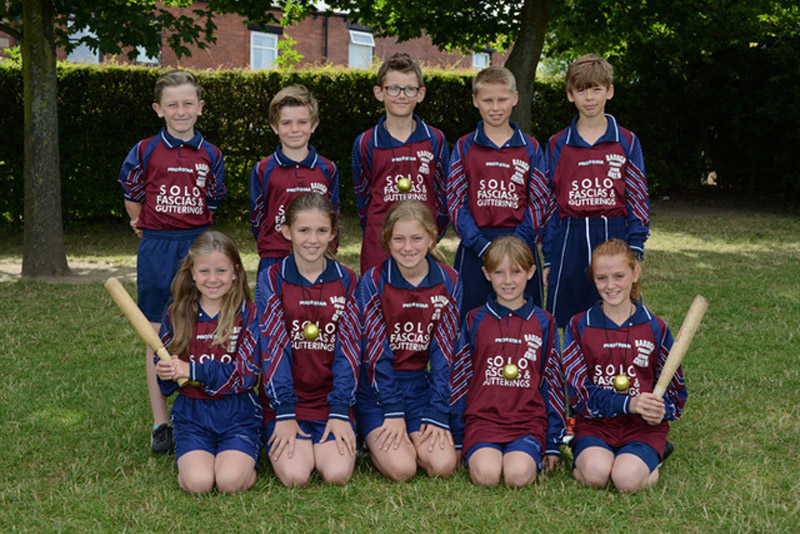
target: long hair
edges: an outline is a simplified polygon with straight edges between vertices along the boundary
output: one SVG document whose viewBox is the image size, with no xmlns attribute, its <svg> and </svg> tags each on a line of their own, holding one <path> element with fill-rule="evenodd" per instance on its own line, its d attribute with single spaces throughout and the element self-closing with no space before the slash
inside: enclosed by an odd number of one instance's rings
<svg viewBox="0 0 800 534">
<path fill-rule="evenodd" d="M 328 245 L 325 256 L 331 259 L 335 259 L 335 239 L 338 234 L 338 223 L 339 215 L 329 198 L 319 193 L 313 192 L 306 192 L 297 196 L 290 201 L 286 209 L 285 216 L 285 225 L 291 229 L 300 212 L 316 210 L 327 216 L 330 222 L 332 239 Z"/>
<path fill-rule="evenodd" d="M 436 249 L 437 239 L 438 233 L 436 224 L 430 210 L 425 204 L 418 200 L 414 199 L 400 201 L 392 205 L 385 217 L 383 222 L 381 238 L 384 250 L 388 251 L 394 228 L 398 222 L 414 220 L 420 223 L 427 234 L 431 237 L 432 243 L 428 251 L 437 261 L 445 262 L 446 260 L 442 252 Z"/>
<path fill-rule="evenodd" d="M 173 331 L 173 337 L 168 349 L 171 354 L 184 354 L 188 351 L 193 335 L 199 307 L 200 293 L 192 277 L 192 269 L 198 256 L 217 251 L 222 252 L 233 264 L 235 277 L 230 290 L 223 297 L 212 346 L 228 346 L 239 313 L 244 302 L 251 299 L 245 271 L 238 250 L 232 240 L 221 232 L 210 230 L 198 235 L 172 281 L 171 290 L 173 300 L 171 316 Z"/>
<path fill-rule="evenodd" d="M 593 250 L 591 261 L 589 268 L 589 275 L 594 280 L 594 273 L 595 261 L 598 257 L 605 256 L 623 256 L 633 272 L 638 262 L 634 252 L 626 242 L 617 238 L 613 238 L 600 244 Z M 641 274 L 638 280 L 633 283 L 630 296 L 631 301 L 642 301 L 641 282 Z"/>
</svg>

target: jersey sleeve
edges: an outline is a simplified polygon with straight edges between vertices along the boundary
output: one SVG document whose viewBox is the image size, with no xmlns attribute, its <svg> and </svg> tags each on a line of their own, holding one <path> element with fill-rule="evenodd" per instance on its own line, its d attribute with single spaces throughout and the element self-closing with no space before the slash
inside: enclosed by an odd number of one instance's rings
<svg viewBox="0 0 800 534">
<path fill-rule="evenodd" d="M 561 359 L 558 351 L 560 344 L 554 318 L 547 313 L 547 339 L 543 355 L 546 359 L 544 363 L 544 375 L 539 388 L 540 392 L 545 403 L 547 418 L 547 425 L 545 455 L 560 455 L 559 445 L 561 445 L 566 434 L 565 391 L 563 374 L 561 368 Z"/>
<path fill-rule="evenodd" d="M 292 371 L 292 353 L 290 336 L 286 329 L 282 304 L 279 290 L 278 269 L 281 264 L 277 262 L 257 281 L 256 302 L 259 318 L 261 366 L 262 376 L 261 385 L 276 414 L 276 420 L 294 419 L 297 400 L 294 390 Z"/>
<path fill-rule="evenodd" d="M 215 146 L 207 143 L 206 150 L 212 163 L 212 167 L 207 178 L 207 204 L 210 210 L 216 211 L 220 200 L 227 194 L 227 189 L 224 183 L 224 158 L 221 151 Z"/>
<path fill-rule="evenodd" d="M 629 413 L 629 406 L 631 397 L 596 386 L 592 381 L 588 371 L 578 329 L 578 324 L 582 314 L 572 318 L 564 331 L 564 346 L 563 365 L 568 394 L 572 408 L 583 415 L 592 418 L 612 417 Z"/>
<path fill-rule="evenodd" d="M 250 176 L 249 186 L 250 190 L 250 221 L 251 231 L 257 241 L 262 226 L 263 226 L 266 212 L 265 205 L 265 189 L 261 173 L 263 161 L 254 166 Z"/>
<path fill-rule="evenodd" d="M 552 244 L 557 232 L 560 221 L 560 216 L 553 181 L 553 177 L 555 170 L 555 166 L 551 159 L 552 155 L 551 150 L 552 139 L 548 143 L 545 150 L 546 176 L 545 186 L 547 187 L 547 194 L 545 202 L 546 206 L 542 224 L 543 228 L 541 237 L 542 251 L 544 258 L 544 267 L 549 267 L 551 259 L 551 254 Z"/>
<path fill-rule="evenodd" d="M 481 233 L 469 209 L 469 180 L 466 173 L 465 160 L 468 150 L 466 138 L 462 138 L 457 143 L 453 150 L 450 160 L 451 167 L 447 187 L 447 199 L 450 218 L 457 233 L 461 239 L 461 243 L 480 257 L 490 243 Z"/>
<path fill-rule="evenodd" d="M 170 316 L 171 318 L 171 307 L 163 317 L 159 332 L 162 344 L 166 347 L 168 346 L 172 339 L 174 334 L 171 325 Z M 178 388 L 177 384 L 174 380 L 164 381 L 157 376 L 156 376 L 158 384 L 162 394 L 166 397 L 168 397 L 174 393 Z M 154 354 L 153 359 L 155 365 L 159 360 L 158 355 Z"/>
<path fill-rule="evenodd" d="M 434 133 L 438 147 L 438 151 L 436 155 L 436 164 L 433 179 L 433 192 L 435 197 L 436 215 L 436 220 L 439 240 L 444 237 L 450 219 L 447 204 L 447 185 L 450 167 L 449 162 L 450 158 L 448 146 L 444 133 L 438 130 L 438 135 Z"/>
<path fill-rule="evenodd" d="M 363 341 L 362 364 L 365 369 L 367 379 L 376 396 L 386 418 L 397 418 L 405 416 L 403 395 L 397 384 L 394 369 L 394 356 L 389 343 L 385 320 L 382 312 L 380 297 L 373 275 L 379 274 L 369 270 L 359 283 L 356 292 L 356 302 L 363 319 Z"/>
<path fill-rule="evenodd" d="M 365 132 L 358 136 L 354 143 L 352 151 L 352 165 L 353 179 L 358 215 L 361 226 L 363 232 L 366 226 L 367 214 L 370 202 L 372 178 L 367 157 L 364 137 L 369 132 Z"/>
<path fill-rule="evenodd" d="M 459 332 L 451 375 L 451 384 L 450 429 L 455 442 L 456 448 L 460 448 L 462 444 L 465 423 L 464 418 L 466 407 L 466 398 L 473 375 L 472 350 L 469 341 L 469 328 L 466 319 Z"/>
<path fill-rule="evenodd" d="M 625 179 L 626 203 L 628 228 L 627 241 L 630 247 L 641 254 L 644 250 L 644 244 L 649 235 L 649 223 L 650 213 L 648 189 L 641 146 L 635 134 L 631 134 L 632 139 L 627 160 Z"/>
<path fill-rule="evenodd" d="M 688 396 L 684 380 L 682 368 L 679 367 L 667 388 L 664 396 L 665 414 L 665 420 L 676 420 L 682 415 L 683 409 Z M 658 356 L 656 366 L 656 382 L 660 376 L 667 358 L 673 344 L 673 337 L 668 327 L 664 324 L 661 325 L 662 335 L 659 344 Z"/>
<path fill-rule="evenodd" d="M 125 200 L 140 203 L 144 202 L 145 193 L 144 182 L 144 166 L 140 156 L 140 147 L 144 141 L 140 141 L 130 150 L 123 163 L 118 178 L 118 182 L 122 185 Z"/>
<path fill-rule="evenodd" d="M 348 279 L 345 309 L 343 314 L 339 321 L 333 364 L 332 363 L 333 386 L 327 398 L 330 407 L 329 418 L 335 418 L 349 420 L 349 408 L 355 404 L 355 397 L 359 376 L 361 352 L 361 316 L 355 301 L 355 290 L 358 280 L 354 272 L 347 271 Z"/>
<path fill-rule="evenodd" d="M 244 393 L 252 390 L 256 385 L 261 369 L 259 345 L 258 317 L 254 303 L 250 302 L 244 305 L 241 312 L 242 327 L 236 347 L 236 357 L 233 363 L 225 363 L 215 360 L 209 360 L 203 363 L 191 363 L 190 368 L 190 380 L 200 382 L 203 386 L 206 394 L 210 396 L 230 395 Z"/>
</svg>

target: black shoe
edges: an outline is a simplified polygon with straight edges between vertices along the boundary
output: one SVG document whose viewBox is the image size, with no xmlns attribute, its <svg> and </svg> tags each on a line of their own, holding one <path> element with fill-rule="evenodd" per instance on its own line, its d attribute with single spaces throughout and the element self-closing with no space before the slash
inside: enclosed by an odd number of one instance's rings
<svg viewBox="0 0 800 534">
<path fill-rule="evenodd" d="M 667 439 L 666 443 L 662 456 L 662 462 L 664 461 L 673 453 L 674 449 L 674 445 L 668 440 Z"/>
<path fill-rule="evenodd" d="M 158 454 L 165 455 L 173 452 L 174 443 L 173 438 L 173 428 L 166 423 L 163 423 L 152 431 L 151 440 L 151 449 L 153 453 Z"/>
</svg>

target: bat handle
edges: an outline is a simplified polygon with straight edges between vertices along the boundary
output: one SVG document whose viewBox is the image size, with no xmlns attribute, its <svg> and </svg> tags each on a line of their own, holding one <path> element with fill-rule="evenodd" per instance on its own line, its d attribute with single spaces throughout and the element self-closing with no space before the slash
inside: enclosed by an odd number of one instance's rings
<svg viewBox="0 0 800 534">
<path fill-rule="evenodd" d="M 164 361 L 171 361 L 171 356 L 165 347 L 161 345 L 156 351 L 157 356 Z M 190 381 L 185 377 L 180 377 L 177 381 L 179 387 L 183 387 Z"/>
</svg>

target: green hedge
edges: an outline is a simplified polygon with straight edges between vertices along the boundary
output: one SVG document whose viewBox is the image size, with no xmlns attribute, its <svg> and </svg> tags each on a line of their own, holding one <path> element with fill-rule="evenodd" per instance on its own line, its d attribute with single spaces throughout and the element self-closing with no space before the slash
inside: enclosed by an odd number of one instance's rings
<svg viewBox="0 0 800 534">
<path fill-rule="evenodd" d="M 347 213 L 355 212 L 351 173 L 351 144 L 358 134 L 376 123 L 383 110 L 372 94 L 375 73 L 326 68 L 296 72 L 198 71 L 206 105 L 197 126 L 207 138 L 221 148 L 226 158 L 226 183 L 230 191 L 220 208 L 220 217 L 246 219 L 249 204 L 248 181 L 253 164 L 273 151 L 278 141 L 267 124 L 270 98 L 285 84 L 304 83 L 320 101 L 321 124 L 311 140 L 320 153 L 336 162 L 340 168 L 342 208 Z M 65 64 L 58 68 L 61 168 L 64 219 L 68 224 L 123 216 L 122 192 L 116 180 L 123 158 L 137 141 L 155 134 L 162 124 L 151 108 L 153 86 L 162 69 L 120 66 L 80 66 Z M 758 188 L 756 164 L 760 147 L 751 145 L 731 151 L 743 135 L 727 125 L 736 123 L 710 108 L 705 121 L 718 120 L 715 136 L 710 142 L 697 135 L 694 113 L 679 113 L 685 102 L 653 101 L 653 94 L 670 90 L 663 83 L 618 85 L 617 94 L 607 110 L 636 132 L 642 141 L 652 195 L 698 183 L 702 173 L 713 168 L 754 170 L 735 184 L 742 188 Z M 0 65 L 0 97 L 3 103 L 0 126 L 0 224 L 20 224 L 23 211 L 23 118 L 21 70 L 10 65 Z M 427 95 L 416 111 L 428 122 L 442 129 L 451 143 L 473 129 L 479 116 L 470 99 L 471 74 L 432 70 L 426 74 Z M 533 134 L 542 142 L 569 122 L 575 110 L 565 97 L 562 80 L 546 80 L 539 83 L 533 101 Z M 788 197 L 796 195 L 798 188 L 797 170 L 791 166 L 792 151 L 772 156 L 769 171 L 777 187 L 772 192 Z M 773 132 L 769 125 L 750 124 L 749 137 L 758 138 Z M 783 112 L 764 95 L 758 95 L 777 113 Z"/>
</svg>

